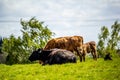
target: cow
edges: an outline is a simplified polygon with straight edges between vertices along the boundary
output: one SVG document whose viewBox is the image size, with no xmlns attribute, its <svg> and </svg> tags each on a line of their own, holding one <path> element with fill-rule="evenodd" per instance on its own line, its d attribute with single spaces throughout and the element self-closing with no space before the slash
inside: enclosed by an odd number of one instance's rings
<svg viewBox="0 0 120 80">
<path fill-rule="evenodd" d="M 110 53 L 107 53 L 104 58 L 105 62 L 107 60 L 112 60 Z"/>
<path fill-rule="evenodd" d="M 76 59 L 77 60 L 75 53 L 74 55 L 71 51 L 69 51 L 62 49 L 55 49 L 47 50 L 39 49 L 35 51 L 32 51 L 34 52 L 30 55 L 29 60 L 32 61 L 38 60 L 42 61 L 42 65 L 49 64 L 49 65 L 56 64 L 71 63 L 76 63 Z"/>
<path fill-rule="evenodd" d="M 48 42 L 44 48 L 44 50 L 48 50 L 56 48 L 61 49 L 65 49 L 72 52 L 76 52 L 79 57 L 80 57 L 80 61 L 82 62 L 82 54 L 81 56 L 82 51 L 83 39 L 83 37 L 81 36 L 68 36 L 64 37 L 54 38 L 49 41 Z"/>
<path fill-rule="evenodd" d="M 83 49 L 82 54 L 83 59 L 85 62 L 85 56 L 87 53 L 91 53 L 93 57 L 94 60 L 97 60 L 97 50 L 95 41 L 89 41 L 91 42 L 84 43 L 82 47 L 83 48 L 82 51 Z"/>
</svg>

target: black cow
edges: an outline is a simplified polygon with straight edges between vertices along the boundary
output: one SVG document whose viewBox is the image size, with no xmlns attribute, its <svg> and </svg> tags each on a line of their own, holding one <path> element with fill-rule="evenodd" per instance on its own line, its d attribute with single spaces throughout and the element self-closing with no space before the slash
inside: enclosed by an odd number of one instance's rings
<svg viewBox="0 0 120 80">
<path fill-rule="evenodd" d="M 112 60 L 110 53 L 107 53 L 104 58 L 104 60 Z"/>
<path fill-rule="evenodd" d="M 50 65 L 53 64 L 59 64 L 71 62 L 72 63 L 76 63 L 76 58 L 75 54 L 74 54 L 70 51 L 65 50 L 61 49 L 54 49 L 48 50 L 38 49 L 37 51 L 33 51 L 33 52 L 29 58 L 30 62 L 31 61 L 39 60 L 43 62 L 43 64 L 41 65 L 50 64 Z"/>
</svg>

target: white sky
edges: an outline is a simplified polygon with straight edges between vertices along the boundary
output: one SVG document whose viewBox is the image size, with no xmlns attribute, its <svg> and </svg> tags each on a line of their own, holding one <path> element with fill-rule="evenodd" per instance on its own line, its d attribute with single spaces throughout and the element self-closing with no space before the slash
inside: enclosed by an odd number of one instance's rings
<svg viewBox="0 0 120 80">
<path fill-rule="evenodd" d="M 85 42 L 87 42 L 93 40 L 97 42 L 98 40 L 98 33 L 100 33 L 100 28 L 103 26 L 107 26 L 110 30 L 111 25 L 117 20 L 120 21 L 120 0 L 0 0 L 0 35 L 3 37 L 7 37 L 12 34 L 16 35 L 14 36 L 19 36 L 21 35 L 20 28 L 21 30 L 20 20 L 21 18 L 29 20 L 31 18 L 35 16 L 39 21 L 44 21 L 46 26 L 47 24 L 48 26 L 48 28 L 52 31 L 56 33 L 55 37 L 67 36 L 78 35 L 83 36 Z"/>
</svg>

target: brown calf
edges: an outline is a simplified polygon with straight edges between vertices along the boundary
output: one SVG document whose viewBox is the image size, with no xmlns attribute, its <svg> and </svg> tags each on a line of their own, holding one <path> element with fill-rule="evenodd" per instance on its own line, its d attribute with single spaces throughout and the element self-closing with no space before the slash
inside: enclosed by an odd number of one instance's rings
<svg viewBox="0 0 120 80">
<path fill-rule="evenodd" d="M 97 50 L 95 41 L 91 41 L 89 42 L 88 42 L 84 44 L 83 45 L 83 49 L 81 50 L 83 50 L 82 54 L 83 52 L 82 56 L 83 54 L 83 59 L 85 62 L 85 56 L 87 53 L 91 53 L 93 57 L 94 60 L 97 60 Z"/>
</svg>

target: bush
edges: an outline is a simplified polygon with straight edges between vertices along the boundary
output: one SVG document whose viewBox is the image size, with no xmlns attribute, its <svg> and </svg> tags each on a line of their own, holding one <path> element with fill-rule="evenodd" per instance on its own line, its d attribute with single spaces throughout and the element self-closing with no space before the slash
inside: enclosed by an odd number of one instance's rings
<svg viewBox="0 0 120 80">
<path fill-rule="evenodd" d="M 40 48 L 44 47 L 45 43 L 51 38 L 52 35 L 53 37 L 54 33 L 50 31 L 47 27 L 48 26 L 43 26 L 43 22 L 40 22 L 34 18 L 33 18 L 28 21 L 22 21 L 21 19 L 21 25 L 23 26 L 21 31 L 23 35 L 22 36 L 21 38 L 20 36 L 16 38 L 16 37 L 13 36 L 15 35 L 12 35 L 8 38 L 4 38 L 3 40 L 2 51 L 7 53 L 6 64 L 24 63 L 30 62 L 28 60 L 29 55 L 33 52 L 32 51 L 37 49 Z"/>
</svg>

